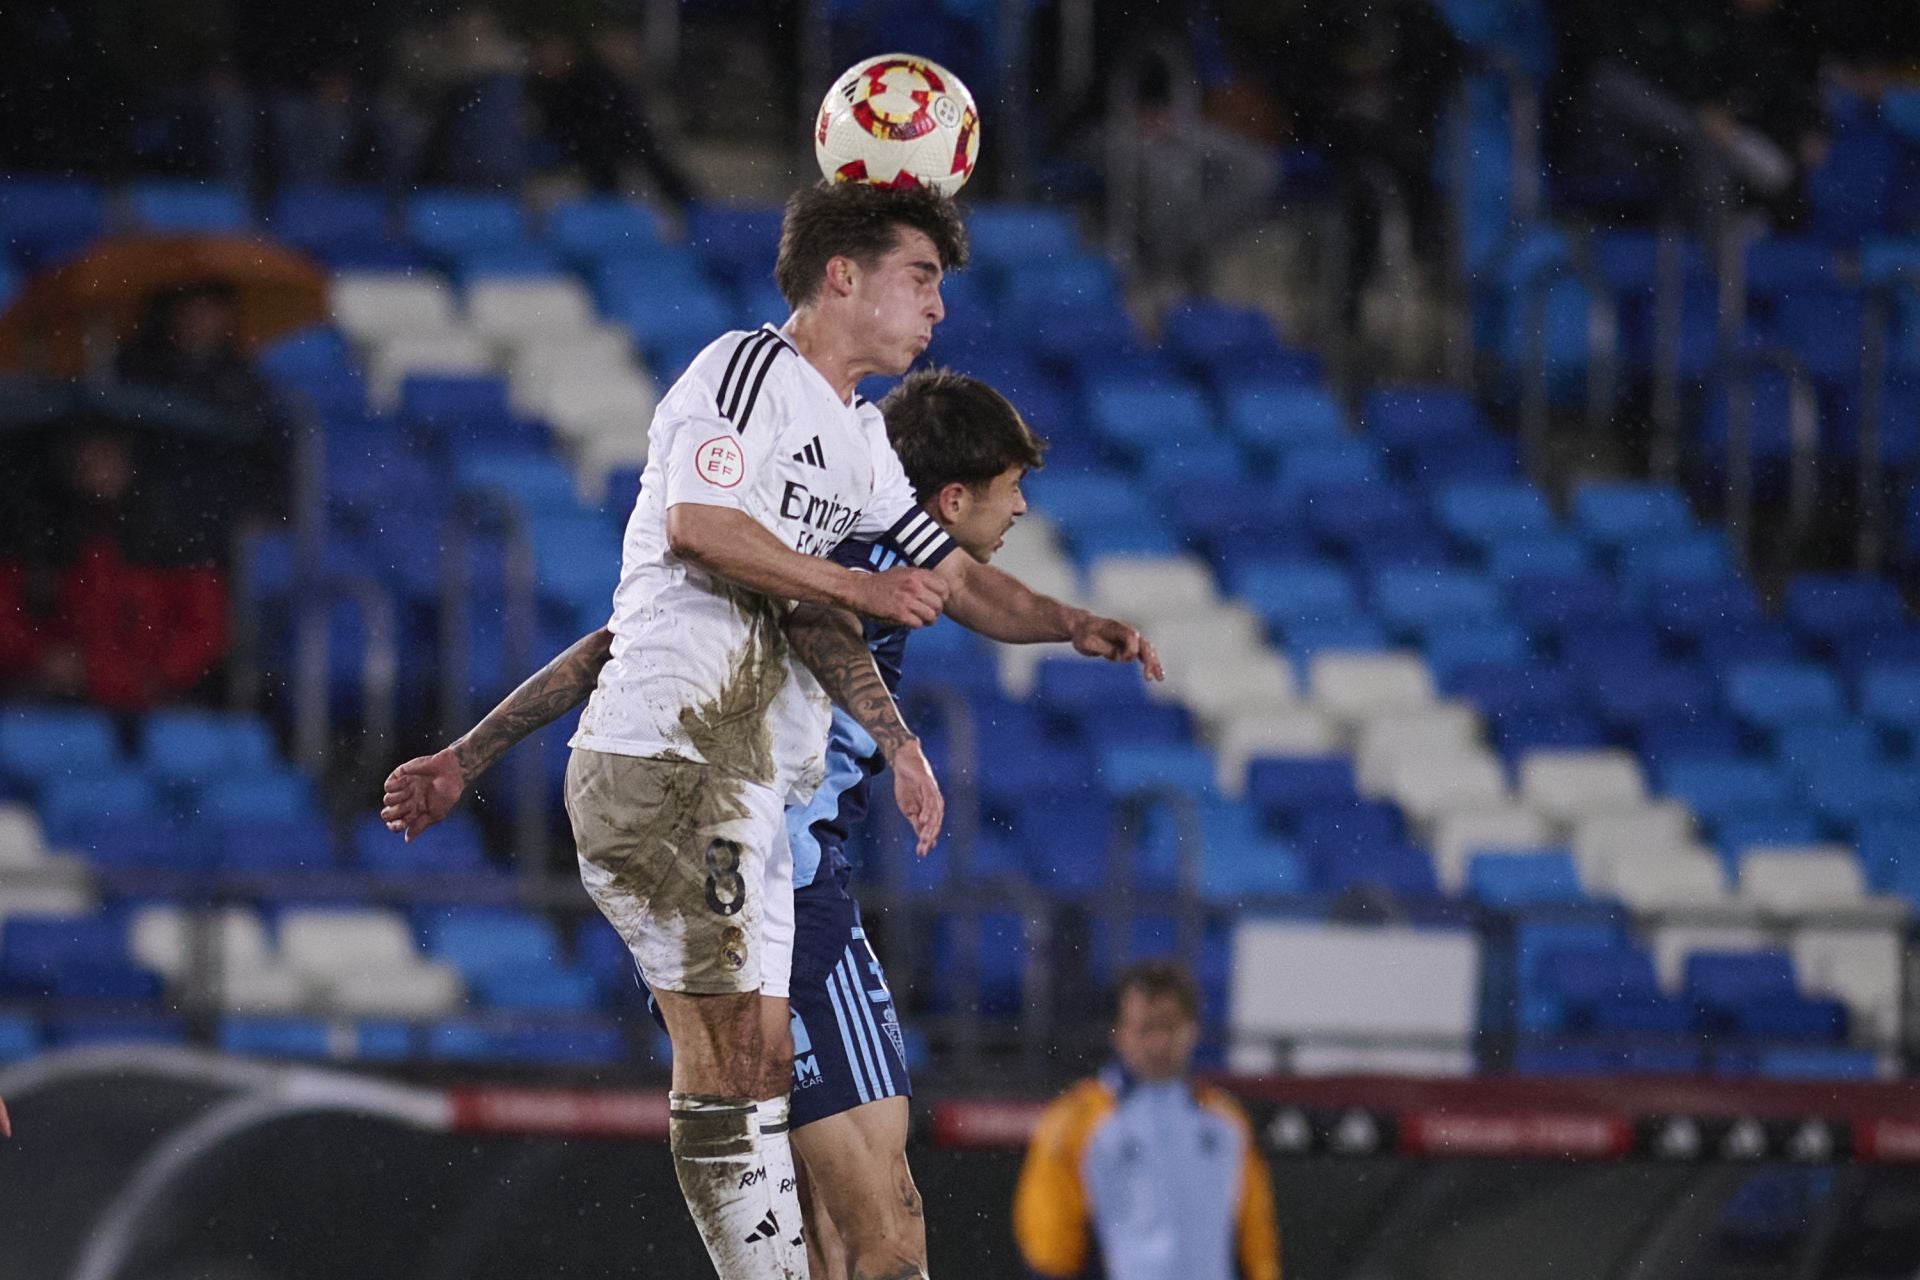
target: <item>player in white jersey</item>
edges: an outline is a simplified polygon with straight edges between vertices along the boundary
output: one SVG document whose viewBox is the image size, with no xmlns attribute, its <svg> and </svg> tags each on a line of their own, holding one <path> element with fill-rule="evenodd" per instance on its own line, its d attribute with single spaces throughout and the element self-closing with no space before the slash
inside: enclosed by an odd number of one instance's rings
<svg viewBox="0 0 1920 1280">
<path fill-rule="evenodd" d="M 939 564 L 952 547 L 917 507 L 877 416 L 854 403 L 853 384 L 869 374 L 904 372 L 944 314 L 938 290 L 945 269 L 965 265 L 965 232 L 950 201 L 933 195 L 844 187 L 802 192 L 786 220 L 777 275 L 794 312 L 785 329 L 729 334 L 705 349 L 661 401 L 649 432 L 648 465 L 626 535 L 611 624 L 613 648 L 573 740 L 565 793 L 586 888 L 635 955 L 673 1041 L 670 1139 L 677 1175 L 721 1280 L 805 1276 L 806 1264 L 785 1130 L 786 1080 L 765 1089 L 762 984 L 784 982 L 784 956 L 770 964 L 764 925 L 791 919 L 791 873 L 768 894 L 768 859 L 786 854 L 782 815 L 787 794 L 813 786 L 826 717 L 818 684 L 791 664 L 783 623 L 792 601 L 832 605 L 915 627 L 933 621 L 948 596 L 948 582 L 916 566 L 866 578 L 822 558 L 848 534 L 891 538 L 911 566 Z M 819 720 L 810 749 L 776 751 L 776 740 Z"/>
</svg>

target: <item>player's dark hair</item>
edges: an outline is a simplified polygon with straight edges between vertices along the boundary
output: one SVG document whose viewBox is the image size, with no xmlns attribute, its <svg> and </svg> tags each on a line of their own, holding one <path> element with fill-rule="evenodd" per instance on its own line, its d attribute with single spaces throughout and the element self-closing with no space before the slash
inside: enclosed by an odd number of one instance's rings
<svg viewBox="0 0 1920 1280">
<path fill-rule="evenodd" d="M 919 230 L 932 241 L 944 271 L 964 269 L 970 254 L 966 228 L 952 199 L 928 187 L 891 188 L 856 182 L 822 183 L 797 191 L 786 203 L 774 273 L 776 285 L 789 305 L 796 309 L 812 299 L 820 288 L 827 262 L 842 255 L 869 267 L 896 246 L 903 230 Z"/>
<path fill-rule="evenodd" d="M 881 401 L 879 407 L 885 419 L 888 435 L 919 501 L 923 502 L 950 484 L 960 483 L 970 487 L 987 483 L 1014 466 L 1035 471 L 1042 466 L 1046 442 L 1035 434 L 1008 400 L 984 381 L 943 369 L 925 369 L 910 374 Z"/>
<path fill-rule="evenodd" d="M 1183 966 L 1171 960 L 1148 960 L 1135 963 L 1122 970 L 1115 983 L 1114 1004 L 1116 1012 L 1126 992 L 1135 990 L 1150 999 L 1170 998 L 1175 1000 L 1187 1018 L 1197 1020 L 1200 1012 L 1200 993 L 1194 980 Z"/>
</svg>

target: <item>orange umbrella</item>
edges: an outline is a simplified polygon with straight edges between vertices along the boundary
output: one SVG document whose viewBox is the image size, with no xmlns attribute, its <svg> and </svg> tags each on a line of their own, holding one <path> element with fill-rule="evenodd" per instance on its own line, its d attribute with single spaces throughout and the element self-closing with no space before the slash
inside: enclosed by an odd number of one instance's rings
<svg viewBox="0 0 1920 1280">
<path fill-rule="evenodd" d="M 163 289 L 215 283 L 232 290 L 239 307 L 239 341 L 248 348 L 328 318 L 325 269 L 302 255 L 266 240 L 220 235 L 140 235 L 106 237 L 80 257 L 35 278 L 0 318 L 0 369 L 78 377 L 106 363 L 115 347 L 134 332 L 149 298 Z"/>
</svg>

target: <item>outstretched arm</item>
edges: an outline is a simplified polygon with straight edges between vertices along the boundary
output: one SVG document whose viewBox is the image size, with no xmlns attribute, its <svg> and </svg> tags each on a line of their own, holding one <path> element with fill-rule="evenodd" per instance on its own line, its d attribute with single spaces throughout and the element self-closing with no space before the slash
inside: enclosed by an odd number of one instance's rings
<svg viewBox="0 0 1920 1280">
<path fill-rule="evenodd" d="M 400 764 L 386 779 L 381 816 L 388 828 L 410 839 L 447 816 L 466 788 L 513 745 L 582 704 L 593 690 L 600 671 L 610 657 L 612 633 L 604 628 L 581 638 L 512 692 L 481 721 L 444 750 Z"/>
<path fill-rule="evenodd" d="M 802 603 L 787 621 L 787 634 L 794 655 L 813 673 L 832 700 L 848 712 L 873 738 L 893 768 L 896 803 L 916 834 L 918 854 L 925 855 L 938 837 L 945 803 L 919 742 L 906 725 L 875 664 L 857 619 L 843 610 Z"/>
<path fill-rule="evenodd" d="M 939 572 L 951 575 L 951 590 L 945 612 L 957 622 L 989 638 L 1006 643 L 1070 642 L 1078 653 L 1117 662 L 1140 662 L 1144 678 L 1154 681 L 1164 680 L 1164 671 L 1154 647 L 1136 629 L 1118 620 L 1102 617 L 1034 591 L 1002 571 L 955 554 L 942 563 Z"/>
</svg>

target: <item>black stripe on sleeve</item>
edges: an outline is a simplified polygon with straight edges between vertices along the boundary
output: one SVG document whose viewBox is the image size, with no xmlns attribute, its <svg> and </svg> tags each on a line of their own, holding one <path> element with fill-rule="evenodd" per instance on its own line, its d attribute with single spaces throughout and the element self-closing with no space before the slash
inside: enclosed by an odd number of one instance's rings
<svg viewBox="0 0 1920 1280">
<path fill-rule="evenodd" d="M 761 361 L 744 406 L 733 420 L 737 431 L 743 433 L 750 420 L 763 384 L 771 368 L 783 351 L 792 351 L 791 347 L 770 332 L 774 345 L 769 348 L 765 357 Z"/>
<path fill-rule="evenodd" d="M 743 343 L 744 359 L 741 363 L 738 377 L 724 384 L 717 402 L 721 415 L 738 426 L 739 420 L 737 413 L 746 385 L 752 376 L 755 364 L 762 356 L 770 341 L 770 335 L 762 331 Z"/>
<path fill-rule="evenodd" d="M 716 410 L 723 410 L 727 399 L 729 386 L 745 352 L 758 340 L 758 333 L 743 338 L 736 346 L 724 373 L 716 394 Z"/>
</svg>

